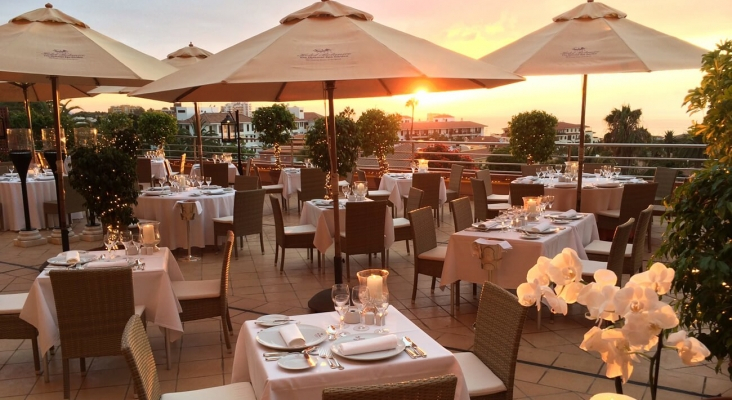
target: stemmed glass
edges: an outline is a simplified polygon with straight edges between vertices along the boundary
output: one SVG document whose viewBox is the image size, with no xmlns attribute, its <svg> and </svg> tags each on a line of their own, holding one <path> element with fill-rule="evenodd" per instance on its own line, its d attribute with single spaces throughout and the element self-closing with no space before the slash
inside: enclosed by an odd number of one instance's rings
<svg viewBox="0 0 732 400">
<path fill-rule="evenodd" d="M 9 165 L 11 166 L 8 166 L 9 173 L 12 174 L 14 173 L 15 167 L 13 165 Z"/>
<path fill-rule="evenodd" d="M 339 316 L 339 327 L 337 333 L 336 331 L 337 336 L 344 336 L 348 333 L 344 331 L 345 323 L 345 315 L 348 310 L 349 306 L 350 292 L 348 284 L 333 284 L 331 294 L 335 309 Z"/>
<path fill-rule="evenodd" d="M 133 236 L 131 231 L 127 230 L 120 232 L 119 237 L 119 241 L 121 241 L 125 247 L 125 255 L 130 255 L 129 252 L 130 248 L 134 245 L 132 244 L 133 240 Z"/>
<path fill-rule="evenodd" d="M 555 197 L 552 195 L 547 195 L 542 197 L 542 201 L 544 202 L 545 201 L 549 209 L 552 209 L 553 204 L 555 200 Z"/>
<path fill-rule="evenodd" d="M 369 291 L 367 286 L 362 285 L 358 285 L 353 287 L 352 291 L 351 300 L 357 308 L 359 312 L 359 324 L 353 328 L 357 331 L 365 331 L 369 329 L 364 323 L 364 318 L 363 311 L 366 306 L 370 301 L 369 296 Z"/>
<path fill-rule="evenodd" d="M 212 182 L 212 177 L 210 176 L 206 177 L 205 176 L 205 181 L 208 188 L 210 188 L 211 180 Z"/>
<path fill-rule="evenodd" d="M 377 310 L 377 314 L 380 319 L 381 328 L 374 331 L 375 333 L 380 334 L 384 334 L 389 333 L 389 329 L 384 327 L 385 323 L 385 314 L 387 309 L 389 305 L 389 294 L 388 290 L 384 289 L 380 295 L 378 294 L 372 297 L 372 301 Z"/>
<path fill-rule="evenodd" d="M 135 234 L 133 235 L 132 236 L 132 244 L 135 248 L 138 255 L 140 253 L 140 249 L 142 245 L 141 237 L 139 234 Z"/>
<path fill-rule="evenodd" d="M 351 189 L 350 185 L 346 184 L 341 186 L 341 190 L 345 197 L 348 198 L 349 194 L 351 193 Z"/>
<path fill-rule="evenodd" d="M 109 253 L 109 259 L 113 259 L 114 257 L 112 250 L 115 249 L 119 239 L 119 235 L 117 230 L 113 229 L 112 226 L 109 226 L 106 233 L 104 237 L 104 244 L 107 249 Z"/>
<path fill-rule="evenodd" d="M 615 179 L 621 174 L 621 167 L 613 167 L 612 172 Z"/>
</svg>

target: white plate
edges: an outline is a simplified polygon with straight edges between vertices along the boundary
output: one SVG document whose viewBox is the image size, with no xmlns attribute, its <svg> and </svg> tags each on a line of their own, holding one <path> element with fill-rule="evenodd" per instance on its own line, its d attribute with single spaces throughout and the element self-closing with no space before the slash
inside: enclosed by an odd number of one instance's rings
<svg viewBox="0 0 732 400">
<path fill-rule="evenodd" d="M 280 320 L 289 319 L 290 317 L 285 315 L 275 314 L 271 314 L 269 315 L 264 315 L 255 320 L 255 323 L 262 326 L 270 327 L 284 325 L 288 323 L 287 321 L 279 322 L 275 322 L 275 320 Z"/>
<path fill-rule="evenodd" d="M 219 188 L 220 189 L 202 190 L 202 193 L 205 195 L 212 195 L 223 194 L 224 192 L 224 190 Z"/>
<path fill-rule="evenodd" d="M 500 223 L 492 226 L 488 228 L 478 226 L 481 224 L 479 223 L 474 223 L 470 225 L 476 229 L 491 230 L 501 230 L 501 225 Z"/>
<path fill-rule="evenodd" d="M 65 266 L 73 265 L 77 263 L 68 263 L 66 260 L 66 255 L 61 255 L 63 256 L 58 256 L 50 258 L 46 261 L 50 265 Z M 80 263 L 83 263 L 93 261 L 97 259 L 97 256 L 91 255 L 84 255 L 80 254 Z"/>
<path fill-rule="evenodd" d="M 563 219 L 556 219 L 552 221 L 554 222 L 552 223 L 557 224 L 568 224 L 572 221 L 569 220 Z"/>
<path fill-rule="evenodd" d="M 304 354 L 293 354 L 282 357 L 276 362 L 282 368 L 290 370 L 303 370 L 312 368 L 318 365 L 318 361 L 316 359 L 314 355 L 310 355 L 310 364 Z"/>
<path fill-rule="evenodd" d="M 393 357 L 404 351 L 405 346 L 403 342 L 399 340 L 396 348 L 392 349 L 366 353 L 351 355 L 344 355 L 340 353 L 337 344 L 359 340 L 379 337 L 384 335 L 372 333 L 365 333 L 363 334 L 355 334 L 342 337 L 336 340 L 331 347 L 332 352 L 341 357 L 352 360 L 365 361 L 369 361 L 380 360 Z"/>
<path fill-rule="evenodd" d="M 305 339 L 305 345 L 292 347 L 286 344 L 279 332 L 280 327 L 271 327 L 259 332 L 256 337 L 257 342 L 267 347 L 279 350 L 299 350 L 319 344 L 327 338 L 327 334 L 324 329 L 310 325 L 298 325 L 299 329 Z"/>
<path fill-rule="evenodd" d="M 619 175 L 614 178 L 617 180 L 630 180 L 635 179 L 635 176 L 625 175 Z"/>
<path fill-rule="evenodd" d="M 537 234 L 521 234 L 520 237 L 521 239 L 530 240 L 536 240 L 541 238 L 541 235 Z"/>
</svg>

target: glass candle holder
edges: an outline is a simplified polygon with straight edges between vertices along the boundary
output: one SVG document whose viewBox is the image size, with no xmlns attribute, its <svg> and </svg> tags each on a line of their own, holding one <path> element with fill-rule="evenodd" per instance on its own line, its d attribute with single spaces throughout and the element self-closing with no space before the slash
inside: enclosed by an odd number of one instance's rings
<svg viewBox="0 0 732 400">
<path fill-rule="evenodd" d="M 522 197 L 525 211 L 527 216 L 527 221 L 536 221 L 540 215 L 542 197 L 540 196 L 535 197 L 531 196 Z"/>
<path fill-rule="evenodd" d="M 156 246 L 161 242 L 160 235 L 160 228 L 159 230 L 160 222 L 158 221 L 149 221 L 145 222 L 140 222 L 137 224 L 139 229 L 142 245 L 147 248 L 152 248 L 154 252 L 160 249 Z"/>
</svg>

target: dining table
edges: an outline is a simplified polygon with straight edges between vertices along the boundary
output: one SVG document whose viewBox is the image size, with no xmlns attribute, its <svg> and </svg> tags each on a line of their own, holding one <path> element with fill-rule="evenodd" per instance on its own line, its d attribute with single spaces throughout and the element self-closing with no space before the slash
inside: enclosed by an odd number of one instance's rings
<svg viewBox="0 0 732 400">
<path fill-rule="evenodd" d="M 0 202 L 3 206 L 3 211 L 2 215 L 4 230 L 19 231 L 26 228 L 25 222 L 21 184 L 19 179 L 16 174 L 6 174 L 0 178 Z M 43 204 L 44 202 L 56 200 L 56 187 L 53 175 L 40 175 L 36 178 L 28 176 L 26 183 L 31 228 L 40 229 L 46 228 Z"/>
<path fill-rule="evenodd" d="M 151 174 L 157 179 L 165 179 L 168 175 L 165 164 L 165 160 L 161 159 L 151 159 Z"/>
<path fill-rule="evenodd" d="M 409 195 L 409 191 L 412 185 L 412 173 L 387 173 L 382 176 L 379 186 L 379 190 L 385 190 L 390 192 L 389 199 L 396 209 L 397 215 L 401 215 L 404 205 L 401 197 Z M 438 196 L 440 204 L 444 204 L 447 200 L 444 178 L 441 176 Z"/>
<path fill-rule="evenodd" d="M 315 247 L 323 254 L 334 244 L 334 207 L 332 203 L 321 199 L 316 199 L 304 202 L 300 220 L 300 225 L 305 225 L 309 224 L 316 227 L 314 243 Z M 384 232 L 384 245 L 386 249 L 389 249 L 395 240 L 393 221 L 391 216 L 391 212 L 387 210 L 385 217 Z M 346 220 L 346 205 L 349 199 L 339 199 L 339 215 L 340 232 L 345 232 Z M 368 198 L 363 201 L 373 201 Z"/>
<path fill-rule="evenodd" d="M 411 358 L 405 351 L 396 350 L 388 353 L 390 357 L 381 359 L 357 360 L 352 357 L 334 355 L 344 369 L 331 369 L 325 358 L 316 357 L 323 351 L 313 351 L 311 357 L 316 358 L 316 364 L 304 370 L 290 370 L 280 366 L 278 361 L 266 361 L 263 352 L 277 351 L 261 343 L 269 343 L 264 338 L 283 326 L 263 327 L 253 320 L 247 321 L 242 325 L 236 344 L 232 369 L 231 382 L 251 382 L 258 400 L 304 400 L 321 399 L 323 388 L 332 387 L 394 383 L 452 373 L 458 378 L 455 399 L 468 400 L 469 396 L 463 373 L 453 353 L 446 349 L 391 305 L 385 320 L 385 327 L 400 340 L 406 336 L 426 353 L 426 357 Z M 307 328 L 325 335 L 325 326 L 338 323 L 338 315 L 334 312 L 291 316 L 289 324 L 298 324 L 300 330 Z M 354 330 L 355 325 L 346 324 L 347 339 L 355 341 L 377 336 L 374 332 L 377 327 L 371 325 L 367 331 L 361 332 Z M 318 345 L 318 350 L 331 349 L 334 343 L 324 336 Z"/>
<path fill-rule="evenodd" d="M 191 201 L 198 202 L 201 207 L 197 207 L 200 212 L 190 222 L 190 246 L 202 248 L 208 245 L 216 245 L 216 239 L 214 235 L 213 218 L 224 217 L 233 215 L 235 193 L 234 189 L 224 188 L 214 194 L 206 194 L 208 191 L 189 187 L 186 191 L 163 194 L 143 191 L 137 200 L 137 205 L 133 206 L 133 212 L 136 218 L 147 220 L 160 221 L 160 227 L 161 245 L 172 249 L 181 248 L 187 248 L 187 238 L 186 221 L 181 218 L 179 202 L 184 201 Z"/>
<path fill-rule="evenodd" d="M 278 184 L 284 185 L 282 192 L 285 197 L 289 199 L 291 195 L 297 194 L 298 190 L 300 190 L 302 186 L 301 181 L 301 173 L 299 168 L 283 168 L 279 178 Z M 348 181 L 340 180 L 339 183 L 339 187 L 349 185 Z"/>
<path fill-rule="evenodd" d="M 539 256 L 543 256 L 551 258 L 560 253 L 565 248 L 573 248 L 581 259 L 589 259 L 583 247 L 599 237 L 595 216 L 591 213 L 578 213 L 576 219 L 568 220 L 553 220 L 546 218 L 541 218 L 527 227 L 541 223 L 551 223 L 551 229 L 546 233 L 534 235 L 531 239 L 521 238 L 526 236 L 520 232 L 509 229 L 504 231 L 498 226 L 492 230 L 481 230 L 472 227 L 452 234 L 449 239 L 440 283 L 442 287 L 458 281 L 457 280 L 480 284 L 488 280 L 506 289 L 515 289 L 522 283 L 526 282 L 526 275 L 529 269 L 535 265 Z M 504 251 L 500 267 L 492 271 L 482 268 L 481 260 L 472 255 L 472 244 L 479 239 L 488 239 L 496 241 L 507 241 L 512 248 Z"/>
<path fill-rule="evenodd" d="M 234 184 L 235 178 L 239 173 L 237 167 L 232 163 L 228 163 L 228 181 L 230 184 Z M 197 176 L 200 172 L 200 164 L 193 164 L 191 168 L 190 175 L 193 176 Z"/>
<path fill-rule="evenodd" d="M 178 264 L 168 248 L 161 248 L 151 255 L 124 256 L 124 250 L 113 250 L 114 259 L 106 259 L 112 261 L 140 259 L 145 265 L 144 270 L 133 270 L 133 288 L 135 305 L 145 305 L 146 320 L 165 330 L 169 341 L 174 341 L 180 338 L 183 332 L 183 327 L 179 314 L 182 309 L 173 291 L 171 281 L 180 281 L 184 279 Z M 51 347 L 59 344 L 60 337 L 55 302 L 50 278 L 49 271 L 56 268 L 66 268 L 50 265 L 37 276 L 32 285 L 26 301 L 20 313 L 20 318 L 34 326 L 38 331 L 38 343 L 41 354 L 45 354 Z M 87 257 L 96 258 L 104 254 L 110 254 L 105 251 L 80 252 L 83 261 Z"/>
</svg>

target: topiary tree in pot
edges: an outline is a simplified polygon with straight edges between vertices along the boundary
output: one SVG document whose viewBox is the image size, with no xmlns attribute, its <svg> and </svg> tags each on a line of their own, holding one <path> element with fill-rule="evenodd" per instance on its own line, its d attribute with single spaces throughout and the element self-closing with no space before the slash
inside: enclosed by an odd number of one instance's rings
<svg viewBox="0 0 732 400">
<path fill-rule="evenodd" d="M 155 111 L 151 110 L 145 112 L 140 115 L 137 121 L 137 128 L 143 142 L 155 145 L 161 150 L 165 144 L 173 141 L 178 132 L 177 119 L 173 116 L 160 111 Z"/>
<path fill-rule="evenodd" d="M 361 143 L 360 138 L 359 130 L 356 122 L 352 118 L 352 114 L 347 112 L 342 112 L 335 116 L 337 139 L 336 138 L 337 147 L 336 151 L 338 160 L 337 168 L 339 175 L 345 175 L 350 172 L 355 168 L 358 157 L 358 150 Z M 320 118 L 315 121 L 313 125 L 306 134 L 305 142 L 309 149 L 309 155 L 314 165 L 318 167 L 329 175 L 330 174 L 331 162 L 328 149 L 326 124 L 324 118 Z M 326 184 L 329 185 L 329 177 Z"/>
<path fill-rule="evenodd" d="M 555 145 L 556 128 L 558 121 L 556 117 L 543 111 L 533 110 L 535 111 L 520 113 L 512 117 L 509 123 L 510 136 L 509 138 L 511 154 L 519 159 L 531 161 L 538 163 L 544 163 L 550 159 L 554 151 Z"/>
<path fill-rule="evenodd" d="M 282 169 L 280 155 L 281 151 L 280 146 L 288 142 L 291 137 L 291 130 L 295 129 L 294 115 L 290 112 L 284 104 L 275 104 L 269 107 L 262 107 L 255 110 L 252 116 L 252 124 L 255 131 L 259 132 L 259 140 L 266 146 L 271 146 L 274 148 L 275 162 L 275 168 L 279 170 Z"/>
<path fill-rule="evenodd" d="M 361 141 L 362 151 L 364 156 L 376 155 L 379 166 L 378 176 L 380 177 L 389 172 L 389 165 L 386 159 L 386 154 L 393 154 L 395 145 L 399 142 L 398 135 L 401 123 L 401 116 L 398 114 L 387 114 L 383 111 L 379 109 L 370 109 L 362 113 L 357 122 L 362 136 Z"/>
<path fill-rule="evenodd" d="M 717 159 L 708 161 L 703 169 L 694 174 L 686 183 L 677 188 L 667 205 L 670 209 L 663 217 L 668 223 L 663 242 L 655 257 L 667 257 L 670 261 L 669 266 L 675 270 L 674 288 L 679 299 L 677 306 L 681 325 L 687 327 L 710 351 L 717 360 L 717 372 L 721 370 L 724 360 L 732 355 L 732 252 L 732 160 L 730 156 L 732 145 L 732 41 L 727 41 L 720 44 L 717 49 L 703 56 L 702 70 L 705 74 L 699 87 L 689 91 L 684 101 L 690 113 L 704 112 L 703 123 L 695 124 L 690 131 L 693 135 L 702 137 L 707 144 L 707 155 Z M 732 366 L 728 362 L 727 368 L 732 374 Z"/>
</svg>

